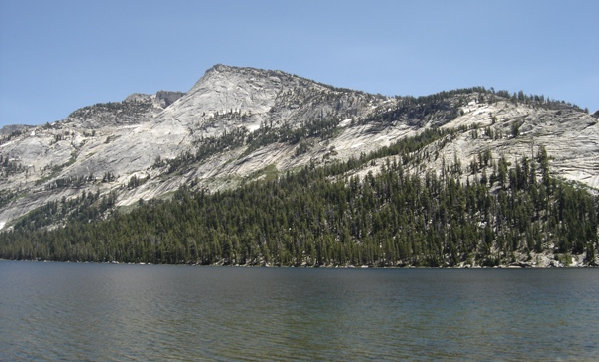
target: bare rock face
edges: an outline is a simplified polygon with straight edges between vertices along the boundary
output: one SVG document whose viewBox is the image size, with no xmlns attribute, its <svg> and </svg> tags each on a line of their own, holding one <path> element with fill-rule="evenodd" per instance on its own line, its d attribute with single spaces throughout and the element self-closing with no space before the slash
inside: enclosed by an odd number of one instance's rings
<svg viewBox="0 0 599 362">
<path fill-rule="evenodd" d="M 420 98 L 392 98 L 328 86 L 283 72 L 215 65 L 187 93 L 160 91 L 153 95 L 133 94 L 121 102 L 98 104 L 77 110 L 62 121 L 35 127 L 18 126 L 4 127 L 0 133 L 0 228 L 8 227 L 21 216 L 49 202 L 76 197 L 84 192 L 117 194 L 117 207 L 167 195 L 183 185 L 212 190 L 234 187 L 244 181 L 263 177 L 269 172 L 282 172 L 309 164 L 323 164 L 336 159 L 344 160 L 370 152 L 431 127 L 459 128 L 456 136 L 431 145 L 419 152 L 420 163 L 409 166 L 416 172 L 440 171 L 445 162 L 459 161 L 464 169 L 464 178 L 475 177 L 465 169 L 471 161 L 487 149 L 493 157 L 519 158 L 526 155 L 530 157 L 538 146 L 545 146 L 550 156 L 553 170 L 564 178 L 581 182 L 593 188 L 599 188 L 599 127 L 597 118 L 574 107 L 550 107 L 538 102 L 516 102 L 503 95 L 478 89 L 451 92 Z M 381 158 L 366 169 L 354 171 L 360 175 L 377 171 L 385 160 Z"/>
<path fill-rule="evenodd" d="M 185 95 L 185 93 L 179 92 L 162 91 L 158 91 L 155 95 L 155 100 L 157 103 L 158 107 L 163 108 L 163 109 L 169 106 L 173 103 L 180 98 Z"/>
<path fill-rule="evenodd" d="M 493 105 L 479 104 L 464 109 L 465 115 L 448 123 L 443 127 L 453 127 L 459 124 L 479 124 L 476 132 L 471 131 L 462 134 L 442 149 L 439 160 L 432 163 L 432 167 L 439 167 L 443 155 L 449 163 L 456 154 L 463 166 L 467 166 L 478 155 L 487 150 L 491 151 L 491 155 L 496 159 L 503 156 L 510 162 L 525 156 L 533 159 L 540 146 L 544 146 L 551 159 L 551 169 L 556 175 L 568 180 L 577 181 L 595 189 L 599 189 L 599 121 L 580 111 L 572 109 L 550 110 L 515 105 L 508 102 L 501 102 Z"/>
</svg>

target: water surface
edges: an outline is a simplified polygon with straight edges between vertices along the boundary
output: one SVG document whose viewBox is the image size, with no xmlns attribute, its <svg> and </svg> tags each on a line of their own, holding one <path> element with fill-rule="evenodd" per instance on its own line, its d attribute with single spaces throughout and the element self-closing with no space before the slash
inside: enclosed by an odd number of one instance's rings
<svg viewBox="0 0 599 362">
<path fill-rule="evenodd" d="M 214 359 L 288 359 L 323 360 L 404 359 L 598 359 L 599 352 L 599 269 L 453 270 L 427 269 L 330 269 L 207 267 L 152 265 L 120 265 L 0 261 L 0 360 L 27 359 L 111 360 Z"/>
</svg>

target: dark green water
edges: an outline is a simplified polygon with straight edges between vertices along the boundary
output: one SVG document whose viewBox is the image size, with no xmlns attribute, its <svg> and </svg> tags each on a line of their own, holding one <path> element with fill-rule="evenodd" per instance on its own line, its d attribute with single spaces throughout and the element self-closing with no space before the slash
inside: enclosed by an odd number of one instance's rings
<svg viewBox="0 0 599 362">
<path fill-rule="evenodd" d="M 215 359 L 219 360 L 242 359 L 258 360 L 269 359 L 341 360 L 453 359 L 566 360 L 599 359 L 599 269 L 485 270 L 392 269 L 384 270 L 207 267 L 52 263 L 0 261 L 0 360 L 30 359 L 111 360 Z"/>
</svg>

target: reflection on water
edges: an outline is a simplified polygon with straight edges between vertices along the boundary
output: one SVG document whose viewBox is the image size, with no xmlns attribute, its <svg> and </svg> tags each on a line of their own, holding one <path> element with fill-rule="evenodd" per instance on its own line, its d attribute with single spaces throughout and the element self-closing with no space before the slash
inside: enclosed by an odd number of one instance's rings
<svg viewBox="0 0 599 362">
<path fill-rule="evenodd" d="M 209 267 L 48 263 L 0 261 L 0 360 L 25 359 L 223 359 L 321 359 L 331 360 L 424 358 L 429 359 L 599 359 L 599 269 L 494 270 L 376 269 L 378 270 Z"/>
</svg>

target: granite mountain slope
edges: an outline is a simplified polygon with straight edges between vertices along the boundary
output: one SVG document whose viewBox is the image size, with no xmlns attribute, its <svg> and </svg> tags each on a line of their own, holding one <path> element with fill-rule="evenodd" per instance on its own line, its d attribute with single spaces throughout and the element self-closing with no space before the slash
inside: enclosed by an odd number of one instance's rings
<svg viewBox="0 0 599 362">
<path fill-rule="evenodd" d="M 544 146 L 550 155 L 552 171 L 566 179 L 576 181 L 595 189 L 599 187 L 599 125 L 596 118 L 573 106 L 537 97 L 514 95 L 477 88 L 447 92 L 420 98 L 383 96 L 329 86 L 283 72 L 215 65 L 186 93 L 160 91 L 153 95 L 134 94 L 121 102 L 94 105 L 77 110 L 63 120 L 39 126 L 13 126 L 0 133 L 0 228 L 6 228 L 24 215 L 52 201 L 68 200 L 86 193 L 113 196 L 116 207 L 127 207 L 141 200 L 166 197 L 183 185 L 213 191 L 237 186 L 251 180 L 272 176 L 309 164 L 320 164 L 357 157 L 433 127 L 452 128 L 458 130 L 454 135 L 437 141 L 416 152 L 407 167 L 422 173 L 432 170 L 441 173 L 445 165 L 457 162 L 463 170 L 463 178 L 478 177 L 486 167 L 468 168 L 485 153 L 497 158 L 503 155 L 509 160 L 531 155 L 540 146 Z M 361 175 L 377 171 L 386 160 L 382 158 L 350 173 Z"/>
</svg>

